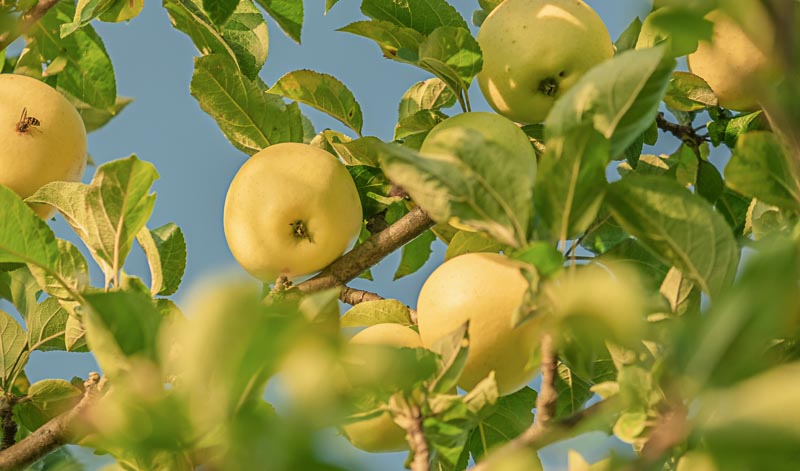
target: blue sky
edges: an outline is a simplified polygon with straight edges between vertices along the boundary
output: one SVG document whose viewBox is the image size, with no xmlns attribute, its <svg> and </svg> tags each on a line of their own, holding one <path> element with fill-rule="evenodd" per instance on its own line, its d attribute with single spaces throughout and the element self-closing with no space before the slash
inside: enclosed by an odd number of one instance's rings
<svg viewBox="0 0 800 471">
<path fill-rule="evenodd" d="M 189 287 L 205 277 L 222 274 L 243 275 L 227 248 L 222 228 L 223 204 L 228 185 L 247 156 L 234 148 L 188 92 L 195 58 L 197 53 L 189 39 L 170 25 L 168 17 L 160 2 L 146 2 L 143 13 L 128 24 L 95 24 L 115 65 L 119 95 L 132 96 L 136 100 L 106 127 L 89 136 L 89 151 L 98 164 L 136 153 L 141 159 L 153 162 L 162 176 L 155 186 L 158 197 L 150 228 L 174 221 L 184 230 L 188 246 L 188 265 L 183 287 L 176 297 L 179 303 Z M 390 140 L 397 117 L 397 103 L 407 87 L 431 75 L 412 67 L 383 59 L 378 48 L 368 40 L 334 30 L 361 18 L 358 0 L 341 0 L 327 16 L 323 15 L 323 0 L 305 0 L 306 15 L 302 47 L 289 41 L 270 18 L 270 52 L 261 76 L 269 85 L 289 71 L 306 68 L 335 75 L 353 91 L 364 112 L 364 134 Z M 443 246 L 438 244 L 430 261 L 416 274 L 392 283 L 392 276 L 399 260 L 395 253 L 374 270 L 375 283 L 359 281 L 355 284 L 414 306 L 419 288 L 427 276 L 443 259 Z M 32 381 L 49 377 L 83 376 L 97 368 L 89 354 L 35 353 L 27 370 Z M 601 15 L 614 40 L 636 15 L 643 17 L 651 9 L 649 0 L 586 0 Z M 591 436 L 585 439 L 551 447 L 543 452 L 547 471 L 566 467 L 566 450 L 574 445 L 593 460 L 605 454 L 609 443 L 603 436 Z M 401 469 L 406 454 L 367 455 L 356 451 L 344 442 L 336 440 L 323 446 L 335 448 L 345 461 L 357 460 L 366 469 Z M 306 108 L 318 131 L 327 127 L 346 132 L 339 123 Z M 146 277 L 148 272 L 143 257 L 135 250 L 127 267 L 128 272 Z M 477 0 L 450 0 L 468 20 L 477 6 Z M 475 111 L 490 111 L 475 85 L 470 94 Z M 66 224 L 60 219 L 52 224 L 59 236 L 75 240 Z M 677 146 L 673 144 L 659 147 L 658 152 L 671 152 Z M 90 179 L 94 169 L 88 169 L 85 180 Z"/>
</svg>

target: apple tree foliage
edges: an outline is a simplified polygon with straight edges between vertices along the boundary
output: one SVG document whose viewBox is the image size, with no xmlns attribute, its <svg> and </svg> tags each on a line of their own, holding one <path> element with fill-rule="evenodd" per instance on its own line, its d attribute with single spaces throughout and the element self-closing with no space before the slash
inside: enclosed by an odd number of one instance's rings
<svg viewBox="0 0 800 471">
<path fill-rule="evenodd" d="M 591 70 L 555 104 L 545 123 L 523 126 L 537 151 L 539 174 L 508 170 L 531 165 L 476 132 L 454 131 L 449 159 L 435 159 L 417 152 L 428 130 L 452 114 L 470 110 L 469 89 L 483 59 L 469 22 L 444 0 L 362 0 L 363 20 L 332 27 L 375 43 L 385 59 L 429 72 L 432 78 L 410 86 L 398 100 L 398 120 L 391 140 L 361 134 L 365 117 L 353 91 L 335 77 L 311 70 L 290 71 L 270 85 L 258 77 L 268 58 L 267 14 L 291 38 L 300 43 L 305 13 L 302 0 L 162 0 L 173 26 L 198 48 L 189 92 L 234 147 L 249 155 L 279 142 L 304 142 L 327 150 L 347 164 L 362 198 L 365 223 L 359 243 L 419 205 L 437 224 L 404 246 L 396 279 L 415 272 L 427 261 L 436 238 L 448 245 L 446 258 L 474 251 L 501 251 L 529 265 L 530 290 L 514 321 L 521 322 L 547 311 L 549 301 L 539 289 L 577 266 L 625 261 L 640 275 L 642 295 L 647 300 L 646 327 L 633 346 L 601 341 L 561 343 L 557 352 L 555 424 L 540 446 L 588 431 L 607 432 L 632 445 L 635 455 L 611 457 L 592 466 L 572 455 L 570 469 L 674 469 L 684 454 L 711 469 L 795 470 L 800 458 L 800 223 L 798 80 L 772 86 L 766 112 L 736 113 L 719 107 L 712 91 L 699 77 L 677 70 L 677 55 L 689 52 L 712 31 L 703 17 L 716 1 L 656 1 L 663 42 L 635 49 L 642 22 L 636 19 L 616 42 L 616 56 Z M 533 424 L 537 392 L 529 388 L 501 398 L 491 375 L 469 392 L 453 393 L 470 345 L 464 328 L 452 334 L 435 354 L 423 349 L 373 349 L 370 369 L 354 362 L 339 329 L 389 322 L 414 326 L 413 311 L 393 299 L 360 303 L 339 317 L 339 287 L 304 294 L 229 283 L 210 285 L 180 309 L 168 298 L 178 290 L 185 267 L 186 247 L 181 229 L 173 224 L 155 228 L 147 225 L 156 200 L 151 188 L 159 173 L 134 155 L 98 166 L 90 183 L 49 183 L 27 201 L 52 204 L 80 238 L 86 251 L 58 238 L 13 191 L 0 186 L 0 296 L 14 305 L 24 323 L 0 311 L 0 382 L 4 441 L 21 442 L 87 399 L 83 380 L 45 380 L 30 384 L 24 371 L 31 351 L 93 352 L 102 370 L 101 391 L 66 441 L 112 456 L 119 463 L 107 469 L 145 470 L 224 469 L 340 469 L 313 445 L 319 430 L 373 417 L 388 409 L 399 424 L 415 420 L 427 448 L 429 469 L 457 470 L 498 457 Z M 143 0 L 60 0 L 22 32 L 22 53 L 0 52 L 0 72 L 32 75 L 58 89 L 75 104 L 90 132 L 104 125 L 132 101 L 117 94 L 114 67 L 93 22 L 135 21 Z M 0 40 L 20 27 L 19 15 L 35 7 L 35 0 L 8 0 L 0 3 Z M 64 448 L 33 464 L 33 470 L 78 469 Z M 302 112 L 307 105 L 340 121 L 340 129 L 316 130 Z M 135 243 L 145 251 L 151 273 L 128 273 L 125 261 Z M 264 400 L 265 386 L 274 378 L 287 389 L 288 403 L 277 409 Z M 642 149 L 668 137 L 663 130 L 682 137 L 671 155 L 648 155 Z M 729 148 L 733 154 L 722 170 L 708 160 L 710 146 Z M 480 0 L 471 22 L 476 27 L 500 1 Z M 539 466 L 536 456 L 507 454 L 528 470 Z M 90 285 L 90 265 L 87 253 L 105 280 L 102 286 Z M 609 406 L 591 417 L 583 412 L 598 399 Z M 447 224 L 455 218 L 474 231 L 457 230 Z M 307 362 L 285 369 L 287 358 L 306 358 Z M 786 76 L 797 73 L 788 59 Z"/>
</svg>

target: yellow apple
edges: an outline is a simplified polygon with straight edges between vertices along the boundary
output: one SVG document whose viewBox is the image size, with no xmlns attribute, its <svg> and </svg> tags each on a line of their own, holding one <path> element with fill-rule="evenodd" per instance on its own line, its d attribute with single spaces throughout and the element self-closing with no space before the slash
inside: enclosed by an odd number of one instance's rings
<svg viewBox="0 0 800 471">
<path fill-rule="evenodd" d="M 319 271 L 341 255 L 360 232 L 362 220 L 362 210 L 357 189 L 348 171 L 334 156 L 318 148 L 298 143 L 282 143 L 268 147 L 252 156 L 241 168 L 232 181 L 226 197 L 224 213 L 224 230 L 231 252 L 242 267 L 252 275 L 264 281 L 273 281 L 280 275 L 295 277 Z"/>
<path fill-rule="evenodd" d="M 394 422 L 389 412 L 385 412 L 374 418 L 352 423 L 342 427 L 344 434 L 353 445 L 362 450 L 372 452 L 400 451 L 407 448 L 406 432 Z M 382 345 L 413 348 L 422 348 L 422 342 L 419 335 L 413 330 L 403 325 L 387 323 L 370 326 L 361 331 L 351 339 L 351 343 L 365 345 Z"/>
<path fill-rule="evenodd" d="M 55 181 L 80 181 L 87 163 L 87 141 L 84 123 L 74 106 L 59 92 L 39 80 L 22 75 L 0 74 L 0 183 L 12 189 L 23 198 L 29 197 L 45 184 Z M 44 219 L 51 217 L 55 209 L 47 205 L 33 205 L 34 211 Z"/>
<path fill-rule="evenodd" d="M 582 0 L 506 0 L 494 9 L 483 22 L 477 37 L 483 55 L 484 65 L 477 78 L 481 90 L 488 103 L 499 113 L 514 121 L 538 124 L 545 119 L 554 102 L 579 80 L 582 75 L 596 65 L 612 57 L 614 52 L 612 41 L 606 28 L 599 16 Z"/>
<path fill-rule="evenodd" d="M 469 390 L 494 370 L 500 395 L 509 394 L 525 386 L 538 372 L 537 356 L 541 332 L 540 322 L 536 319 L 527 322 L 516 328 L 512 328 L 512 316 L 521 303 L 529 284 L 521 272 L 522 265 L 503 255 L 490 253 L 469 253 L 452 258 L 437 268 L 424 283 L 419 296 L 417 308 L 419 330 L 424 347 L 431 349 L 438 340 L 454 331 L 469 319 L 470 349 L 463 372 L 458 382 L 459 387 Z"/>
<path fill-rule="evenodd" d="M 716 9 L 705 17 L 714 23 L 714 34 L 711 42 L 701 41 L 696 52 L 688 55 L 688 65 L 691 72 L 705 80 L 717 96 L 720 106 L 739 111 L 750 111 L 758 108 L 759 90 L 762 85 L 760 80 L 768 71 L 770 63 L 769 57 L 772 53 L 770 40 L 762 40 L 757 43 L 734 21 L 728 15 Z M 772 38 L 772 30 L 762 31 L 763 38 Z"/>
</svg>

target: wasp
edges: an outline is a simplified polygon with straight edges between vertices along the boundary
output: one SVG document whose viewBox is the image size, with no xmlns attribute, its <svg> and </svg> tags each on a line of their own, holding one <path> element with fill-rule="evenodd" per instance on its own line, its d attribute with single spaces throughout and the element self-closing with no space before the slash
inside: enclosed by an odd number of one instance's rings
<svg viewBox="0 0 800 471">
<path fill-rule="evenodd" d="M 40 126 L 41 122 L 36 118 L 28 115 L 26 106 L 22 111 L 21 117 L 16 126 L 17 131 L 23 134 L 29 131 L 31 128 Z"/>
</svg>

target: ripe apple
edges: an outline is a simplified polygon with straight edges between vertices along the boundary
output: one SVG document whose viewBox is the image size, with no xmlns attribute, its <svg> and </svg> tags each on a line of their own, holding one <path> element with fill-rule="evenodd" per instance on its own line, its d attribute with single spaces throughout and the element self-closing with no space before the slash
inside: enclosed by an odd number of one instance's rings
<svg viewBox="0 0 800 471">
<path fill-rule="evenodd" d="M 759 81 L 767 73 L 770 63 L 769 57 L 771 53 L 771 41 L 759 41 L 758 45 L 739 25 L 726 14 L 719 10 L 714 10 L 705 17 L 714 23 L 714 30 L 712 42 L 700 41 L 697 51 L 688 56 L 688 65 L 691 72 L 705 80 L 717 96 L 720 106 L 736 111 L 749 111 L 757 109 L 760 86 Z M 763 38 L 772 38 L 772 31 L 762 31 Z M 770 24 L 766 23 L 770 29 Z"/>
<path fill-rule="evenodd" d="M 576 83 L 583 74 L 596 65 L 612 57 L 614 53 L 612 41 L 606 28 L 599 16 L 582 0 L 506 0 L 494 9 L 483 22 L 477 37 L 483 55 L 484 65 L 477 78 L 481 90 L 488 103 L 499 113 L 514 121 L 538 124 L 545 119 L 554 102 Z"/>
<path fill-rule="evenodd" d="M 359 449 L 370 452 L 400 451 L 407 448 L 406 432 L 394 422 L 389 412 L 385 412 L 373 418 L 349 424 L 342 427 L 343 432 L 350 442 Z M 407 327 L 399 324 L 385 323 L 371 326 L 361 331 L 350 340 L 351 344 L 374 345 L 382 345 L 413 348 L 419 348 L 423 346 L 419 334 Z"/>
<path fill-rule="evenodd" d="M 11 74 L 0 74 L 0 183 L 12 189 L 23 198 L 29 197 L 45 184 L 55 181 L 80 181 L 87 162 L 87 140 L 84 124 L 76 109 L 64 96 L 43 82 L 27 76 Z M 33 205 L 34 211 L 43 219 L 50 218 L 56 210 L 48 205 Z"/>
<path fill-rule="evenodd" d="M 541 334 L 540 323 L 536 318 L 512 329 L 512 316 L 523 300 L 529 284 L 521 272 L 522 265 L 503 255 L 491 253 L 469 253 L 452 258 L 437 268 L 424 283 L 419 296 L 417 308 L 419 330 L 424 347 L 432 349 L 436 341 L 452 332 L 469 320 L 470 349 L 464 369 L 458 383 L 459 387 L 469 390 L 494 370 L 500 394 L 509 394 L 525 386 L 538 373 L 538 365 L 535 361 Z"/>
<path fill-rule="evenodd" d="M 335 157 L 321 149 L 304 144 L 294 143 L 282 143 L 268 147 L 252 156 L 241 168 L 233 179 L 226 197 L 224 213 L 224 230 L 231 252 L 242 267 L 252 275 L 264 281 L 273 281 L 280 275 L 295 277 L 319 271 L 340 256 L 360 232 L 362 220 L 362 210 L 357 189 L 348 171 Z"/>
</svg>

